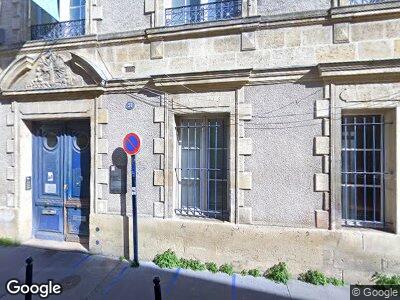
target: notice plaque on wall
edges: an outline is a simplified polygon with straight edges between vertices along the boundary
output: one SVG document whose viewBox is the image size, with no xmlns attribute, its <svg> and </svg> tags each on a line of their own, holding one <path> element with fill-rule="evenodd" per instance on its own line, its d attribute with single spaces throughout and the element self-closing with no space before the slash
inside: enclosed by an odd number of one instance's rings
<svg viewBox="0 0 400 300">
<path fill-rule="evenodd" d="M 127 176 L 126 167 L 124 168 L 113 165 L 111 166 L 110 167 L 110 194 L 125 194 L 127 191 Z"/>
</svg>

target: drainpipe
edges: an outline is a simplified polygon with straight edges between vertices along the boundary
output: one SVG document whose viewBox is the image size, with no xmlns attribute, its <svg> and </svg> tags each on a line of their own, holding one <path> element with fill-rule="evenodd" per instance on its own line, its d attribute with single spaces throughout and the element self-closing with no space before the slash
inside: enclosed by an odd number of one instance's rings
<svg viewBox="0 0 400 300">
<path fill-rule="evenodd" d="M 238 200 L 239 194 L 239 148 L 238 144 L 239 140 L 239 114 L 238 116 L 239 111 L 238 107 L 239 103 L 239 92 L 237 89 L 235 92 L 235 224 L 239 224 L 239 204 Z"/>
<path fill-rule="evenodd" d="M 168 206 L 171 204 L 168 202 L 169 188 L 169 180 L 168 176 L 169 172 L 168 173 L 169 167 L 168 163 L 169 147 L 169 142 L 168 144 L 169 138 L 169 132 L 168 128 L 169 124 L 168 116 L 169 118 L 168 109 L 168 100 L 166 96 L 166 93 L 163 93 L 164 115 L 164 218 L 166 218 L 168 214 Z"/>
</svg>

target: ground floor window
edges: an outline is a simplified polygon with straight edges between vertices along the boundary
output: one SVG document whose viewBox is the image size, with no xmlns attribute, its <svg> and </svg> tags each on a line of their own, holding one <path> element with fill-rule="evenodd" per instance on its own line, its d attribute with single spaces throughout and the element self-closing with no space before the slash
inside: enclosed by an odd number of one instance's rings
<svg viewBox="0 0 400 300">
<path fill-rule="evenodd" d="M 228 218 L 227 209 L 227 137 L 226 122 L 224 118 L 190 118 L 178 120 L 177 128 L 178 144 L 178 153 L 177 172 L 179 191 L 179 208 L 176 209 L 176 214 L 185 215 L 223 219 Z"/>
<path fill-rule="evenodd" d="M 350 115 L 342 117 L 342 216 L 345 225 L 373 227 L 383 227 L 385 220 L 384 212 L 385 198 L 385 185 L 384 176 L 385 172 L 384 159 L 385 152 L 384 137 L 384 117 L 381 115 Z"/>
</svg>

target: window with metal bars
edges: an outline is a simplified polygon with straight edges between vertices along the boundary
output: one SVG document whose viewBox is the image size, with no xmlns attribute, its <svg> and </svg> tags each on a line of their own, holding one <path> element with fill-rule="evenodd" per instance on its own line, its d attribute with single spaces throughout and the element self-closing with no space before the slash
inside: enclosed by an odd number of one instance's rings
<svg viewBox="0 0 400 300">
<path fill-rule="evenodd" d="M 222 118 L 189 118 L 178 121 L 177 131 L 178 139 L 178 165 L 176 169 L 179 189 L 179 207 L 175 210 L 177 214 L 181 215 L 222 219 L 228 218 L 227 207 L 227 148 L 226 121 Z"/>
<path fill-rule="evenodd" d="M 383 115 L 366 115 L 362 116 L 342 116 L 342 216 L 345 225 L 355 226 L 376 227 L 380 228 L 384 227 L 385 221 L 384 211 L 385 199 L 385 185 L 384 176 L 385 172 L 384 121 Z"/>
</svg>

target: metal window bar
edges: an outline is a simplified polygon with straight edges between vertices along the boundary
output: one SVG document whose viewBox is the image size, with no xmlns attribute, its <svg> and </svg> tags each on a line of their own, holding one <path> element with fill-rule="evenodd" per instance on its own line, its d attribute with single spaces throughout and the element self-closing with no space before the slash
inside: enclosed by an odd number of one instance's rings
<svg viewBox="0 0 400 300">
<path fill-rule="evenodd" d="M 349 4 L 351 5 L 355 5 L 370 4 L 380 3 L 392 1 L 394 0 L 350 0 Z"/>
<path fill-rule="evenodd" d="M 165 9 L 165 22 L 166 26 L 172 26 L 213 21 L 230 19 L 240 17 L 242 13 L 242 2 L 239 0 L 226 0 L 224 1 L 219 1 L 210 3 L 202 4 L 196 4 L 190 5 L 171 8 Z"/>
<path fill-rule="evenodd" d="M 385 223 L 384 208 L 385 173 L 384 166 L 385 159 L 384 154 L 384 121 L 383 116 L 377 115 L 367 115 L 363 116 L 343 116 L 342 122 L 342 216 L 344 225 L 355 226 L 362 226 L 378 228 L 383 228 Z"/>
<path fill-rule="evenodd" d="M 85 19 L 81 20 L 74 20 L 62 22 L 55 23 L 41 24 L 31 26 L 31 40 L 51 40 L 70 37 L 74 37 L 81 36 L 85 34 Z"/>
<path fill-rule="evenodd" d="M 223 119 L 183 119 L 177 127 L 178 133 L 178 142 L 180 149 L 179 165 L 177 169 L 178 181 L 180 188 L 180 206 L 174 211 L 179 215 L 193 216 L 207 218 L 227 219 L 228 215 L 226 210 L 227 180 L 226 160 L 227 158 L 227 143 L 225 135 L 225 123 Z"/>
</svg>

